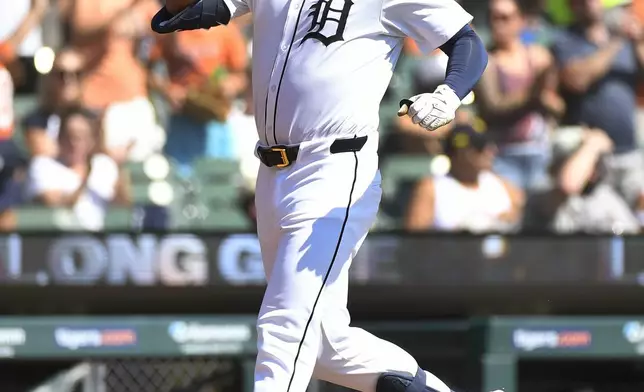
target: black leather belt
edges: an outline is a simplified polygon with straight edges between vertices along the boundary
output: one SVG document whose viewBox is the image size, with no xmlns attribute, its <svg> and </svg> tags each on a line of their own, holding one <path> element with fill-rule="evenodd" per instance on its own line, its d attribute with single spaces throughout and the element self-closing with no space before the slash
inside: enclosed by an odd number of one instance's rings
<svg viewBox="0 0 644 392">
<path fill-rule="evenodd" d="M 285 168 L 293 164 L 297 159 L 300 146 L 298 145 L 291 146 L 277 145 L 278 146 L 265 147 L 257 146 L 257 154 L 261 162 L 265 165 L 269 167 Z M 361 150 L 364 146 L 367 140 L 367 136 L 341 139 L 336 139 L 330 147 L 330 152 L 333 154 L 348 152 L 356 152 Z"/>
</svg>

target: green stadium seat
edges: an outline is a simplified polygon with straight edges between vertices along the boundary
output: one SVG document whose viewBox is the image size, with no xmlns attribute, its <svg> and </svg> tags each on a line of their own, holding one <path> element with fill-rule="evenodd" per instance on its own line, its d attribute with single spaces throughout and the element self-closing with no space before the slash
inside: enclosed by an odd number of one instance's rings
<svg viewBox="0 0 644 392">
<path fill-rule="evenodd" d="M 175 222 L 179 227 L 209 230 L 246 230 L 249 226 L 247 220 L 239 206 L 240 188 L 242 183 L 242 179 L 239 169 L 239 161 L 233 160 L 203 158 L 195 161 L 193 174 L 195 185 L 194 196 L 183 205 L 191 204 L 201 211 L 198 217 L 186 217 L 182 210 L 176 218 Z"/>
<path fill-rule="evenodd" d="M 220 208 L 222 209 L 209 209 L 208 214 L 201 222 L 200 228 L 205 230 L 222 231 L 238 231 L 250 229 L 250 223 L 246 217 L 240 209 Z"/>
<path fill-rule="evenodd" d="M 24 134 L 24 130 L 22 125 L 22 121 L 26 115 L 33 111 L 38 105 L 38 97 L 35 95 L 29 95 L 25 96 L 18 96 L 14 98 L 14 115 L 16 119 L 14 134 L 13 138 L 16 144 L 26 153 L 27 151 L 25 144 Z"/>
<path fill-rule="evenodd" d="M 41 206 L 22 206 L 16 209 L 17 221 L 17 231 L 37 231 L 60 230 L 60 226 L 57 220 L 66 218 L 66 211 L 62 210 L 53 209 Z"/>
<path fill-rule="evenodd" d="M 223 231 L 240 231 L 250 229 L 250 225 L 243 212 L 237 208 L 208 208 L 200 203 L 195 205 L 185 206 L 180 210 L 173 211 L 172 220 L 172 228 L 178 230 L 200 230 Z"/>
<path fill-rule="evenodd" d="M 148 189 L 150 184 L 148 183 L 133 183 L 131 186 L 132 200 L 133 204 L 138 205 L 144 205 L 150 203 L 149 193 Z"/>
<path fill-rule="evenodd" d="M 143 163 L 139 162 L 129 162 L 125 164 L 125 168 L 129 173 L 132 184 L 139 184 L 148 183 L 152 181 L 144 172 L 144 167 Z"/>
<path fill-rule="evenodd" d="M 239 162 L 235 160 L 204 158 L 202 158 L 195 161 L 194 166 L 194 178 L 200 183 L 203 188 L 209 187 L 217 185 L 230 184 L 239 185 L 241 181 Z"/>
<path fill-rule="evenodd" d="M 105 222 L 104 231 L 118 231 L 127 230 L 131 229 L 133 221 L 132 217 L 133 215 L 132 209 L 128 207 L 111 207 L 108 211 L 105 218 Z"/>
<path fill-rule="evenodd" d="M 143 163 L 139 162 L 130 162 L 126 164 L 126 168 L 129 173 L 131 184 L 132 195 L 134 204 L 141 205 L 151 203 L 149 188 L 155 181 L 149 177 L 145 172 Z M 175 192 L 174 196 L 175 199 L 180 198 L 182 187 L 180 187 L 178 182 L 179 177 L 173 167 L 171 165 L 169 174 L 164 181 L 167 181 L 172 187 Z"/>
<path fill-rule="evenodd" d="M 383 211 L 379 211 L 379 212 L 376 218 L 376 221 L 370 230 L 373 231 L 382 231 L 393 230 L 399 227 L 395 219 L 389 216 Z"/>
<path fill-rule="evenodd" d="M 197 199 L 210 209 L 229 208 L 237 208 L 238 206 L 240 191 L 237 185 L 233 184 L 219 184 L 215 185 L 207 185 L 202 187 L 197 195 Z"/>
<path fill-rule="evenodd" d="M 16 210 L 17 216 L 17 231 L 82 231 L 83 229 L 73 211 L 69 209 L 59 208 L 51 208 L 33 205 L 20 207 Z M 131 227 L 132 215 L 130 208 L 118 207 L 111 207 L 106 214 L 104 230 L 108 231 L 113 230 L 126 230 Z"/>
<path fill-rule="evenodd" d="M 430 165 L 432 158 L 431 156 L 413 156 L 402 155 L 398 156 L 391 156 L 384 162 L 382 170 L 382 178 L 383 200 L 381 206 L 384 213 L 393 219 L 387 222 L 388 226 L 392 222 L 398 223 L 404 214 L 408 202 L 415 183 L 424 176 L 430 174 Z"/>
<path fill-rule="evenodd" d="M 414 182 L 423 177 L 430 174 L 430 165 L 433 158 L 432 156 L 395 155 L 390 157 L 385 161 L 381 171 L 382 173 L 382 182 L 383 196 L 388 197 L 394 196 L 399 186 L 409 181 Z"/>
</svg>

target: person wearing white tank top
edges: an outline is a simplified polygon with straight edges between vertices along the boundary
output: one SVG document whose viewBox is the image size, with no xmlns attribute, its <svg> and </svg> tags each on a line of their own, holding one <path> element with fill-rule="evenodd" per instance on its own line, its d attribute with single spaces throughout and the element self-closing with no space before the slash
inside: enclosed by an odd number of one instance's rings
<svg viewBox="0 0 644 392">
<path fill-rule="evenodd" d="M 451 162 L 449 174 L 424 178 L 418 184 L 412 196 L 405 221 L 405 229 L 412 231 L 432 230 L 443 231 L 500 232 L 510 231 L 516 227 L 521 217 L 525 199 L 523 192 L 491 171 L 497 148 L 484 134 L 476 131 L 469 125 L 461 125 L 454 128 L 446 140 L 445 150 Z"/>
</svg>

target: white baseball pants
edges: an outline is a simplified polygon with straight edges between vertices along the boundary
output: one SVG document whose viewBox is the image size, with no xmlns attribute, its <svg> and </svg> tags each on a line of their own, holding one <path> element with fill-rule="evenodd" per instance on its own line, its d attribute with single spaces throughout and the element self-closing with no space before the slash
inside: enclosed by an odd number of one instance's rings
<svg viewBox="0 0 644 392">
<path fill-rule="evenodd" d="M 329 149 L 334 139 L 302 143 L 297 161 L 290 167 L 283 169 L 261 166 L 257 182 L 256 199 L 259 238 L 268 284 L 258 318 L 258 354 L 255 371 L 255 392 L 304 392 L 312 377 L 361 391 L 374 391 L 379 374 L 394 370 L 414 377 L 418 368 L 416 361 L 404 350 L 361 329 L 351 327 L 347 304 L 350 264 L 375 220 L 381 196 L 377 151 L 378 135 L 372 134 L 361 151 L 331 154 Z M 450 392 L 446 385 L 429 373 L 426 382 L 440 392 Z"/>
</svg>

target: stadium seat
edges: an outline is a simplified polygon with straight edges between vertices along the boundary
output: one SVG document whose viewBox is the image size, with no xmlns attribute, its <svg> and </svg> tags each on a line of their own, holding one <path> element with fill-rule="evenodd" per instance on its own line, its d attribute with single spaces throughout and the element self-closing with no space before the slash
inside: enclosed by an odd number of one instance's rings
<svg viewBox="0 0 644 392">
<path fill-rule="evenodd" d="M 230 184 L 239 185 L 241 180 L 239 162 L 235 160 L 204 158 L 202 158 L 195 161 L 194 166 L 194 177 L 198 180 L 202 187 L 209 187 L 217 185 Z"/>
<path fill-rule="evenodd" d="M 395 195 L 399 186 L 409 181 L 414 182 L 426 175 L 430 174 L 430 165 L 433 157 L 429 155 L 425 156 L 396 155 L 388 158 L 384 164 L 381 171 L 382 175 L 382 188 L 384 197 L 391 197 Z"/>
<path fill-rule="evenodd" d="M 179 219 L 179 225 L 193 225 L 201 229 L 214 230 L 243 230 L 248 228 L 248 223 L 239 205 L 240 191 L 242 180 L 238 161 L 221 159 L 203 158 L 195 161 L 194 170 L 195 190 L 190 196 L 192 205 L 188 207 L 199 210 L 198 216 L 193 218 L 187 218 L 184 213 Z"/>
<path fill-rule="evenodd" d="M 205 230 L 224 231 L 241 231 L 250 229 L 250 223 L 246 217 L 240 209 L 221 208 L 221 209 L 208 209 L 208 215 L 201 221 L 200 228 Z"/>
<path fill-rule="evenodd" d="M 132 184 L 150 183 L 151 179 L 144 173 L 144 167 L 143 163 L 139 162 L 127 162 L 125 165 L 125 169 L 129 174 Z"/>
<path fill-rule="evenodd" d="M 116 231 L 127 230 L 131 229 L 132 225 L 132 215 L 133 217 L 132 209 L 128 207 L 111 207 L 108 211 L 105 217 L 105 222 L 104 231 Z"/>
<path fill-rule="evenodd" d="M 403 215 L 410 197 L 414 184 L 422 177 L 430 174 L 430 164 L 432 160 L 432 156 L 419 156 L 397 155 L 388 158 L 384 163 L 381 171 L 382 175 L 382 187 L 383 193 L 382 212 L 391 217 L 396 221 L 400 219 Z"/>
<path fill-rule="evenodd" d="M 16 210 L 17 214 L 17 230 L 22 231 L 82 231 L 83 229 L 73 211 L 69 209 L 57 208 L 51 208 L 32 205 L 20 207 Z M 131 209 L 120 207 L 111 207 L 106 214 L 104 230 L 109 231 L 126 230 L 131 227 L 132 216 Z"/>
<path fill-rule="evenodd" d="M 150 196 L 150 185 L 154 183 L 155 181 L 147 175 L 144 169 L 144 164 L 140 162 L 130 162 L 126 164 L 126 168 L 129 173 L 133 200 L 134 205 L 144 205 L 153 203 Z M 170 184 L 174 192 L 174 199 L 178 198 L 180 193 L 179 191 L 183 189 L 178 184 L 179 178 L 174 167 L 170 165 L 170 172 L 166 178 L 158 181 L 162 182 L 166 182 Z"/>
<path fill-rule="evenodd" d="M 60 230 L 60 226 L 57 222 L 57 217 L 62 215 L 58 210 L 40 206 L 23 206 L 16 209 L 17 221 L 17 227 L 18 231 L 39 231 Z M 65 215 L 63 211 L 62 216 Z"/>
</svg>

